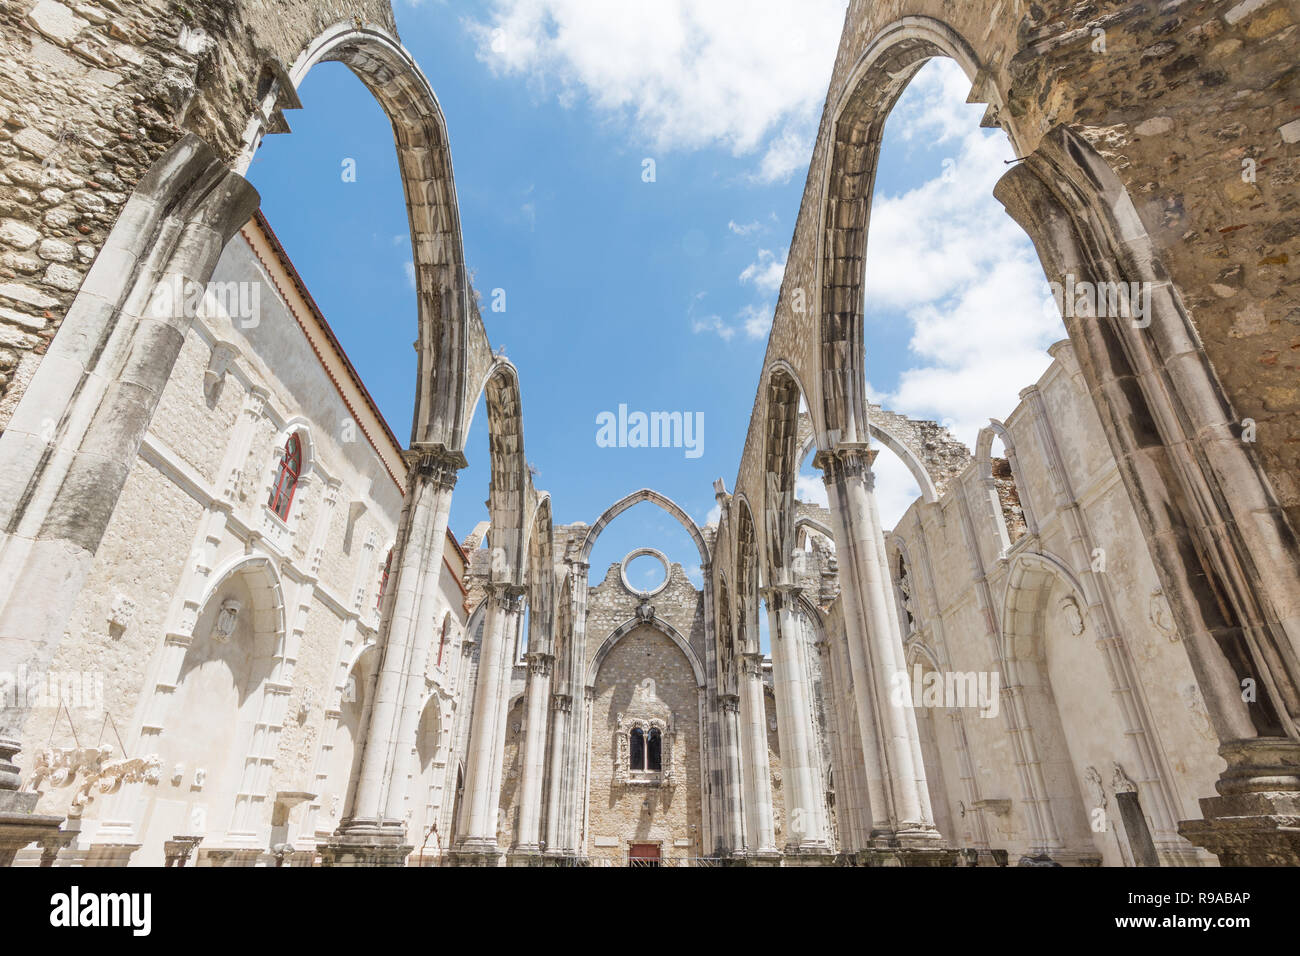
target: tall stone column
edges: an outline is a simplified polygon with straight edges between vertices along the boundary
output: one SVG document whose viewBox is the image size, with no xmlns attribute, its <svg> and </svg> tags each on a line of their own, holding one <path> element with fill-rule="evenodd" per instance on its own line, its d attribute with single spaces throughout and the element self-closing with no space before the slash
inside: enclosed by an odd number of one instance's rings
<svg viewBox="0 0 1300 956">
<path fill-rule="evenodd" d="M 723 694 L 718 697 L 721 727 L 723 762 L 723 831 L 719 835 L 718 846 L 714 851 L 716 856 L 743 856 L 744 841 L 743 810 L 745 802 L 742 795 L 743 782 L 740 749 L 740 697 L 733 694 Z"/>
<path fill-rule="evenodd" d="M 745 813 L 747 828 L 747 852 L 749 856 L 764 859 L 778 857 L 775 839 L 770 770 L 767 743 L 766 718 L 762 680 L 762 653 L 744 654 L 740 697 L 742 754 L 742 771 L 745 781 Z"/>
<path fill-rule="evenodd" d="M 363 755 L 351 807 L 332 840 L 321 848 L 324 865 L 400 865 L 412 848 L 404 843 L 406 835 L 401 806 L 418 715 L 419 702 L 423 695 L 424 671 L 438 597 L 438 585 L 452 493 L 459 469 L 465 465 L 463 454 L 438 446 L 417 446 L 408 452 L 408 490 L 395 547 L 396 570 L 384 599 L 379 641 L 383 654 L 370 701 Z"/>
<path fill-rule="evenodd" d="M 786 805 L 786 855 L 829 853 L 831 849 L 825 808 L 818 736 L 809 695 L 811 682 L 797 609 L 797 589 L 786 586 L 768 588 L 764 595 L 768 611 L 774 676 L 774 689 L 778 710 L 778 728 Z"/>
<path fill-rule="evenodd" d="M 942 839 L 934 825 L 923 764 L 916 758 L 920 751 L 919 734 L 910 700 L 895 700 L 895 674 L 906 674 L 900 628 L 884 555 L 883 536 L 876 504 L 871 466 L 876 453 L 860 443 L 843 443 L 832 451 L 819 453 L 816 464 L 823 470 L 835 532 L 847 637 L 854 680 L 854 691 L 864 752 L 875 747 L 877 755 L 864 754 L 869 774 L 876 756 L 881 777 L 871 789 L 874 846 L 895 851 L 893 863 L 931 863 L 923 851 L 942 847 Z"/>
<path fill-rule="evenodd" d="M 522 609 L 523 588 L 516 585 L 492 584 L 489 591 L 487 612 L 475 691 L 465 779 L 464 809 L 461 820 L 461 829 L 452 855 L 454 862 L 467 865 L 498 864 L 500 853 L 497 837 L 503 743 L 507 706 L 513 639 Z"/>
<path fill-rule="evenodd" d="M 557 693 L 551 696 L 551 722 L 549 762 L 549 788 L 547 794 L 546 833 L 546 851 L 549 856 L 562 854 L 563 833 L 562 816 L 563 798 L 567 781 L 567 761 L 566 742 L 569 738 L 569 720 L 572 710 L 572 699 L 570 695 Z"/>
<path fill-rule="evenodd" d="M 541 810 L 543 777 L 545 769 L 545 747 L 553 658 L 545 653 L 528 654 L 528 678 L 526 690 L 526 703 L 525 732 L 522 760 L 522 778 L 520 788 L 520 814 L 513 852 L 524 855 L 534 855 L 541 853 Z"/>
</svg>

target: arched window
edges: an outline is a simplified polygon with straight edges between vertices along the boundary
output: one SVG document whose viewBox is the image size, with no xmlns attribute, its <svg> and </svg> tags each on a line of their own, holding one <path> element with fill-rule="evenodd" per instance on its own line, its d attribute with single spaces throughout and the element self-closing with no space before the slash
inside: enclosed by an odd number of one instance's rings
<svg viewBox="0 0 1300 956">
<path fill-rule="evenodd" d="M 645 769 L 645 738 L 643 732 L 640 728 L 634 728 L 630 735 L 630 751 L 629 770 L 639 771 Z"/>
<path fill-rule="evenodd" d="M 377 611 L 381 609 L 382 602 L 389 578 L 393 553 L 391 548 L 388 553 L 383 567 L 379 584 L 376 606 Z"/>
<path fill-rule="evenodd" d="M 287 438 L 277 477 L 268 506 L 280 518 L 287 521 L 293 497 L 301 474 L 302 462 L 302 454 L 301 441 L 296 433 Z"/>
<path fill-rule="evenodd" d="M 662 740 L 661 733 L 658 728 L 652 728 L 648 735 L 646 745 L 646 769 L 650 771 L 661 771 L 661 762 Z"/>
</svg>

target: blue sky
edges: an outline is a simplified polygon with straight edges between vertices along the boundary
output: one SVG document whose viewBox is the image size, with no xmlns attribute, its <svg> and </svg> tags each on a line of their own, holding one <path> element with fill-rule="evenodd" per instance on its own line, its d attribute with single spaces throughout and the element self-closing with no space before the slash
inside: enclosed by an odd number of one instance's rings
<svg viewBox="0 0 1300 956">
<path fill-rule="evenodd" d="M 843 1 L 666 3 L 644 10 L 552 0 L 505 0 L 475 5 L 397 0 L 398 29 L 436 92 L 447 116 L 467 259 L 493 346 L 502 346 L 520 369 L 527 457 L 537 469 L 536 485 L 551 492 L 556 522 L 594 521 L 608 505 L 643 485 L 665 492 L 702 524 L 711 517 L 714 478 L 734 482 L 782 272 L 843 17 Z M 867 365 L 870 393 L 903 413 L 948 421 L 967 443 L 988 416 L 1003 416 L 1049 362 L 1042 350 L 1064 332 L 1042 308 L 1042 274 L 1027 240 L 990 194 L 1012 153 L 1004 135 L 977 128 L 983 107 L 963 103 L 970 83 L 947 61 L 929 64 L 908 89 L 886 128 L 868 258 Z M 415 375 L 415 304 L 408 228 L 389 124 L 373 99 L 345 68 L 328 62 L 313 69 L 299 90 L 305 109 L 288 114 L 293 135 L 268 137 L 248 172 L 272 224 L 399 439 L 409 438 Z M 622 404 L 632 411 L 677 411 L 703 415 L 702 454 L 690 459 L 682 448 L 603 448 L 596 445 L 596 417 Z M 699 561 L 687 532 L 654 506 L 639 505 L 608 527 L 591 559 L 594 580 L 632 548 L 651 545 L 692 570 Z M 451 528 L 462 539 L 487 513 L 486 427 L 479 409 L 453 504 Z M 883 455 L 878 466 L 882 515 L 889 524 L 916 492 L 900 463 Z M 809 498 L 823 495 L 815 472 L 806 471 L 800 487 Z M 504 290 L 506 312 L 489 309 L 496 289 Z M 355 161 L 355 182 L 341 175 L 347 160 Z M 654 182 L 643 181 L 647 158 L 654 162 Z"/>
</svg>

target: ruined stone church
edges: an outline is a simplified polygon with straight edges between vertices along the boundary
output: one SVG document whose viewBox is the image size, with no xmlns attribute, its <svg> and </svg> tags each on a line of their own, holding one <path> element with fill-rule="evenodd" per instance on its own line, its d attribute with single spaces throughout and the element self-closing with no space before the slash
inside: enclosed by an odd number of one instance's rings
<svg viewBox="0 0 1300 956">
<path fill-rule="evenodd" d="M 1299 5 L 1294 0 L 852 1 L 848 7 L 740 462 L 715 488 L 719 520 L 701 527 L 653 481 L 577 523 L 561 526 L 526 464 L 519 367 L 490 346 L 464 262 L 448 127 L 434 91 L 400 41 L 387 0 L 10 0 L 0 11 L 0 864 L 23 865 L 545 865 L 1196 866 L 1300 864 L 1300 225 Z M 1144 312 L 1061 295 L 1067 337 L 1052 347 L 1050 367 L 968 449 L 943 428 L 871 404 L 866 392 L 863 285 L 875 169 L 885 119 L 910 78 L 932 57 L 952 58 L 1016 152 L 994 194 L 1031 240 L 1058 290 L 1143 290 Z M 264 136 L 287 133 L 302 79 L 322 60 L 346 63 L 391 119 L 409 216 L 418 298 L 418 383 L 410 440 L 395 437 L 263 213 L 245 174 Z M 698 550 L 702 587 L 650 547 L 590 576 L 593 547 L 611 520 L 647 501 L 681 524 Z M 457 540 L 447 518 L 471 427 L 490 433 L 489 521 Z M 878 452 L 900 456 L 922 492 L 893 528 L 882 527 L 872 473 Z M 824 477 L 829 508 L 799 500 L 796 477 L 809 456 Z M 659 588 L 638 589 L 626 567 L 644 556 L 665 564 Z"/>
</svg>

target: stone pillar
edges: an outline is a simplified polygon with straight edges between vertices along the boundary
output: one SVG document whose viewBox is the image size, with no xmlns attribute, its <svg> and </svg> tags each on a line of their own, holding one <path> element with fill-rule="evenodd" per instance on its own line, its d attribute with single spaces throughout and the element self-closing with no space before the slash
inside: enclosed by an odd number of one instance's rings
<svg viewBox="0 0 1300 956">
<path fill-rule="evenodd" d="M 546 823 L 546 851 L 548 855 L 560 855 L 563 841 L 562 810 L 564 789 L 567 785 L 566 742 L 569 738 L 569 720 L 572 709 L 572 697 L 566 694 L 553 694 L 551 698 L 551 721 Z"/>
<path fill-rule="evenodd" d="M 452 855 L 454 861 L 464 865 L 497 865 L 500 854 L 497 839 L 503 741 L 508 700 L 509 673 L 512 663 L 513 638 L 522 609 L 523 588 L 516 585 L 494 584 L 489 586 L 488 604 L 475 691 L 467 758 L 461 827 Z"/>
<path fill-rule="evenodd" d="M 744 842 L 743 810 L 745 802 L 742 795 L 743 780 L 741 769 L 740 738 L 740 697 L 734 694 L 718 695 L 724 765 L 722 831 L 718 836 L 718 847 L 714 850 L 717 856 L 743 856 Z"/>
<path fill-rule="evenodd" d="M 744 798 L 747 836 L 747 855 L 761 859 L 777 857 L 778 853 L 775 843 L 770 767 L 768 754 L 761 653 L 748 653 L 743 655 L 742 681 L 740 691 L 742 758 L 742 772 L 746 782 Z"/>
<path fill-rule="evenodd" d="M 883 535 L 878 516 L 871 465 L 876 453 L 860 443 L 843 443 L 835 449 L 818 453 L 816 464 L 822 469 L 829 496 L 841 577 L 841 590 L 863 749 L 868 769 L 874 845 L 908 852 L 894 855 L 899 863 L 926 862 L 911 851 L 942 847 L 942 838 L 934 826 L 923 765 L 918 761 L 919 734 L 910 700 L 904 703 L 894 700 L 895 674 L 906 674 L 899 621 L 884 555 Z M 876 749 L 878 765 L 873 767 L 873 755 L 865 752 Z"/>
<path fill-rule="evenodd" d="M 464 456 L 439 445 L 413 448 L 408 454 L 408 491 L 394 551 L 396 568 L 385 594 L 379 640 L 383 655 L 371 700 L 365 738 L 365 748 L 350 810 L 331 842 L 320 849 L 325 865 L 400 865 L 412 848 L 404 843 L 406 835 L 401 803 L 422 694 L 428 643 L 431 639 L 451 496 L 459 468 L 465 466 Z"/>
<path fill-rule="evenodd" d="M 553 658 L 545 653 L 528 654 L 528 677 L 525 706 L 525 730 L 521 768 L 519 825 L 516 834 L 513 852 L 523 855 L 533 855 L 541 853 L 541 811 L 542 787 L 545 764 L 546 721 L 549 701 Z"/>
<path fill-rule="evenodd" d="M 786 855 L 829 853 L 831 849 L 826 818 L 818 735 L 809 694 L 811 683 L 797 607 L 797 588 L 781 586 L 768 588 L 764 594 L 767 607 L 772 650 L 774 689 L 778 710 L 778 728 L 786 809 Z"/>
</svg>

